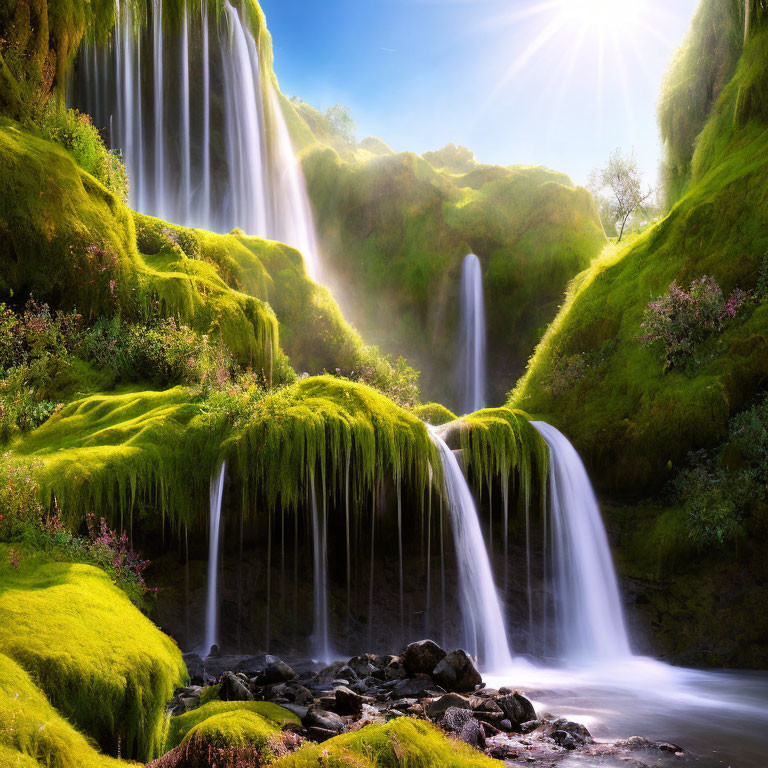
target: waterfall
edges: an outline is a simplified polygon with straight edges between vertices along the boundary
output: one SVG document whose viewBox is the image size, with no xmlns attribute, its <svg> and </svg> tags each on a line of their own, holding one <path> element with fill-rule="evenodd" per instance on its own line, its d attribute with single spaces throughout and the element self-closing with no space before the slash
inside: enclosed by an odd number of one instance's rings
<svg viewBox="0 0 768 768">
<path fill-rule="evenodd" d="M 326 501 L 324 496 L 323 503 L 322 518 L 320 513 L 315 485 L 314 475 L 310 475 L 310 502 L 312 518 L 313 558 L 313 621 L 312 652 L 317 660 L 330 663 L 333 655 L 330 650 L 329 631 L 328 604 L 327 553 Z"/>
<path fill-rule="evenodd" d="M 430 428 L 430 435 L 440 454 L 458 565 L 461 613 L 469 652 L 478 655 L 486 670 L 500 671 L 512 665 L 502 610 L 496 589 L 487 550 L 484 543 L 474 500 L 454 453 L 436 431 Z"/>
<path fill-rule="evenodd" d="M 218 631 L 218 616 L 219 612 L 218 587 L 219 552 L 221 511 L 227 462 L 223 461 L 219 469 L 211 478 L 210 491 L 210 510 L 209 551 L 207 581 L 207 593 L 204 640 L 201 650 L 205 655 L 209 654 L 212 647 L 219 644 Z"/>
<path fill-rule="evenodd" d="M 270 72 L 262 69 L 259 47 L 250 28 L 244 2 L 223 2 L 221 15 L 212 16 L 205 1 L 185 0 L 178 23 L 169 23 L 163 0 L 147 0 L 147 14 L 135 10 L 124 0 L 117 0 L 117 18 L 114 38 L 104 47 L 84 44 L 73 83 L 74 105 L 91 115 L 96 127 L 107 130 L 110 147 L 121 149 L 130 181 L 129 204 L 138 211 L 184 225 L 226 233 L 237 227 L 248 234 L 285 242 L 301 251 L 309 276 L 318 277 L 318 250 L 313 218 L 302 170 L 293 147 L 280 96 Z M 103 89 L 102 80 L 115 83 L 115 89 Z"/>
<path fill-rule="evenodd" d="M 568 659 L 586 661 L 601 661 L 631 656 L 619 593 L 617 579 L 605 530 L 596 498 L 583 463 L 572 445 L 557 429 L 543 422 L 531 422 L 550 447 L 550 500 L 552 563 L 552 575 L 558 635 L 562 651 Z"/>
<path fill-rule="evenodd" d="M 460 292 L 461 296 L 461 332 L 462 346 L 461 355 L 462 407 L 464 413 L 470 413 L 485 407 L 486 389 L 486 334 L 481 264 L 477 256 L 469 253 L 463 261 Z"/>
</svg>

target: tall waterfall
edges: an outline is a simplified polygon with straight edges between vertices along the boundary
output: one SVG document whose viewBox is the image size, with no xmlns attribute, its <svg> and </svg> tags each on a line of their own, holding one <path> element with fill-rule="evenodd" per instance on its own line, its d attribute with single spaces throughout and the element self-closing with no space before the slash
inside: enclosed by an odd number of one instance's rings
<svg viewBox="0 0 768 768">
<path fill-rule="evenodd" d="M 224 460 L 219 469 L 211 479 L 210 490 L 209 556 L 208 561 L 206 610 L 204 639 L 201 650 L 205 655 L 209 654 L 212 646 L 219 644 L 218 634 L 219 626 L 218 574 L 219 562 L 221 519 L 221 512 L 226 471 L 226 463 Z"/>
<path fill-rule="evenodd" d="M 107 46 L 84 45 L 73 87 L 76 106 L 90 114 L 98 128 L 105 129 L 109 145 L 122 151 L 130 182 L 130 205 L 139 211 L 184 225 L 228 233 L 237 226 L 248 234 L 282 241 L 302 251 L 309 275 L 318 277 L 317 246 L 313 219 L 302 171 L 294 150 L 278 92 L 271 75 L 262 66 L 258 45 L 249 27 L 244 3 L 225 1 L 219 18 L 210 17 L 206 0 L 187 0 L 179 24 L 165 25 L 163 0 L 147 0 L 145 25 L 124 0 L 117 0 L 118 19 L 114 35 Z"/>
<path fill-rule="evenodd" d="M 487 550 L 485 546 L 473 497 L 453 452 L 436 431 L 430 429 L 430 436 L 440 452 L 458 566 L 461 611 L 468 651 L 477 655 L 486 670 L 500 671 L 512 665 L 502 608 L 497 594 Z"/>
<path fill-rule="evenodd" d="M 618 584 L 607 537 L 596 498 L 583 463 L 572 444 L 555 428 L 543 422 L 531 422 L 550 447 L 550 494 L 552 563 L 558 638 L 562 651 L 567 658 L 579 661 L 600 661 L 630 656 L 631 652 L 619 595 Z"/>
<path fill-rule="evenodd" d="M 460 370 L 462 385 L 462 407 L 464 413 L 471 413 L 484 407 L 486 396 L 486 333 L 481 263 L 475 254 L 468 254 L 463 261 L 460 290 L 461 294 L 461 338 L 462 342 Z"/>
</svg>

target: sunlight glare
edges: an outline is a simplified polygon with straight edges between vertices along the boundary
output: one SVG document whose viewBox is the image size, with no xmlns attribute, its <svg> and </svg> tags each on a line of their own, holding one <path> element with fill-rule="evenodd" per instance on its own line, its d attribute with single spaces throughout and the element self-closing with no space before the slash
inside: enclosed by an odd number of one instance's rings
<svg viewBox="0 0 768 768">
<path fill-rule="evenodd" d="M 563 22 L 568 25 L 574 25 L 603 34 L 619 35 L 633 32 L 634 27 L 641 21 L 642 12 L 647 0 L 559 0 L 559 14 Z"/>
</svg>

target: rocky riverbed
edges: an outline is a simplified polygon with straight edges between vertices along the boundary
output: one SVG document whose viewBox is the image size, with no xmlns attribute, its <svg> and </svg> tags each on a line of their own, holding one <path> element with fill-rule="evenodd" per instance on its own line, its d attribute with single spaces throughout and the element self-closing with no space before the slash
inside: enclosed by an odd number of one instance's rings
<svg viewBox="0 0 768 768">
<path fill-rule="evenodd" d="M 622 765 L 631 768 L 650 768 L 687 757 L 683 749 L 674 744 L 636 737 L 617 741 L 596 741 L 585 726 L 548 712 L 536 712 L 530 700 L 520 691 L 505 687 L 495 689 L 485 686 L 474 659 L 461 649 L 447 652 L 429 639 L 410 644 L 398 655 L 365 654 L 325 666 L 308 660 L 291 660 L 290 664 L 273 655 L 200 657 L 196 654 L 184 655 L 192 685 L 177 691 L 169 707 L 172 715 L 184 714 L 212 697 L 228 701 L 271 701 L 297 714 L 302 726 L 293 727 L 301 738 L 321 742 L 338 734 L 402 716 L 430 721 L 457 739 L 511 765 L 522 764 L 545 768 L 583 756 L 590 764 Z"/>
</svg>

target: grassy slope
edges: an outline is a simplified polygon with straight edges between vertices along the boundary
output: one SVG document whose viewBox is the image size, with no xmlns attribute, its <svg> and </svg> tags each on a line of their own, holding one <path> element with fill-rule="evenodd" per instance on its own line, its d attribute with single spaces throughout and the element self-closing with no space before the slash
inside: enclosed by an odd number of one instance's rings
<svg viewBox="0 0 768 768">
<path fill-rule="evenodd" d="M 394 353 L 405 355 L 424 371 L 427 395 L 451 404 L 453 385 L 445 370 L 452 371 L 458 330 L 456 320 L 461 261 L 468 252 L 476 252 L 482 260 L 486 293 L 491 368 L 499 389 L 493 396 L 498 400 L 522 371 L 525 360 L 556 311 L 556 302 L 569 279 L 590 262 L 606 241 L 589 193 L 575 188 L 566 176 L 540 168 L 482 166 L 471 160 L 468 172 L 454 173 L 443 167 L 435 168 L 423 158 L 408 153 L 394 154 L 368 142 L 355 149 L 328 138 L 316 121 L 308 120 L 320 141 L 304 149 L 304 166 L 331 283 L 335 286 L 348 313 L 367 339 Z"/>
<path fill-rule="evenodd" d="M 147 759 L 156 755 L 164 742 L 164 707 L 176 687 L 186 681 L 186 670 L 179 650 L 172 640 L 160 632 L 100 570 L 90 566 L 47 561 L 46 557 L 23 549 L 18 569 L 10 566 L 7 546 L 0 544 L 0 652 L 20 665 L 35 681 L 57 711 L 94 740 L 106 751 L 114 753 L 120 736 L 123 755 Z M 16 675 L 7 675 L 3 672 L 1 685 L 24 684 Z M 39 701 L 29 705 L 40 710 Z"/>
<path fill-rule="evenodd" d="M 574 280 L 561 311 L 537 349 L 526 374 L 511 395 L 511 402 L 557 425 L 572 439 L 586 460 L 596 483 L 608 494 L 638 498 L 655 492 L 685 463 L 688 450 L 717 445 L 726 435 L 729 417 L 748 406 L 768 385 L 768 302 L 750 301 L 718 336 L 699 346 L 688 369 L 664 373 L 661 350 L 640 347 L 642 314 L 650 298 L 665 293 L 672 279 L 684 284 L 704 274 L 715 276 L 726 293 L 736 287 L 754 290 L 768 243 L 768 40 L 765 18 L 758 17 L 749 41 L 740 56 L 732 78 L 723 88 L 696 143 L 683 196 L 663 221 L 623 249 L 611 249 Z M 687 540 L 682 511 L 646 506 L 609 509 L 608 524 L 617 531 L 621 569 L 634 580 L 654 633 L 657 649 L 690 663 L 765 666 L 768 640 L 766 620 L 764 534 L 756 523 L 738 549 L 698 555 Z M 700 13 L 716 20 L 719 8 L 722 24 L 730 24 L 727 6 L 703 2 Z M 687 56 L 704 57 L 710 54 L 702 48 Z"/>
</svg>

